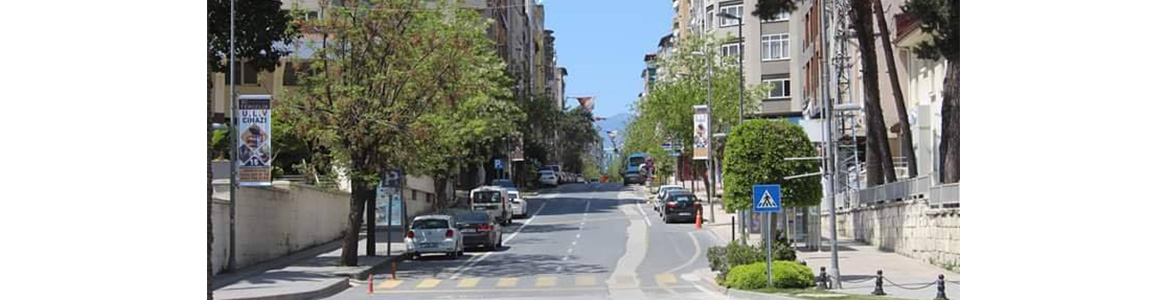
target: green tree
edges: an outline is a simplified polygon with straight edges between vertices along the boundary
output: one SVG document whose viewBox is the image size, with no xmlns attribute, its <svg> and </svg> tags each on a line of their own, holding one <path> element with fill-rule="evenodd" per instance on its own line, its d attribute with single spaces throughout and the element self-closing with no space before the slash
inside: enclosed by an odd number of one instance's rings
<svg viewBox="0 0 1170 300">
<path fill-rule="evenodd" d="M 678 45 L 678 54 L 656 62 L 661 72 L 658 81 L 648 95 L 635 105 L 636 115 L 626 129 L 624 154 L 643 152 L 654 158 L 660 175 L 668 175 L 678 170 L 670 153 L 661 149 L 660 145 L 668 140 L 683 146 L 682 160 L 693 156 L 693 106 L 707 104 L 707 78 L 711 80 L 712 111 L 711 132 L 724 132 L 739 119 L 739 92 L 740 86 L 738 60 L 716 58 L 718 46 L 729 39 L 691 38 Z M 744 115 L 752 114 L 771 85 L 747 86 L 744 90 Z M 706 176 L 706 164 L 694 163 L 695 173 L 703 177 L 705 186 L 710 186 L 709 180 Z M 694 52 L 702 52 L 704 56 L 686 55 Z"/>
<path fill-rule="evenodd" d="M 862 66 L 862 75 L 865 101 L 866 159 L 867 185 L 872 187 L 886 183 L 896 181 L 888 139 L 888 130 L 885 123 L 882 111 L 878 81 L 878 73 L 873 26 L 872 0 L 851 0 L 851 23 L 858 40 L 858 45 Z"/>
<path fill-rule="evenodd" d="M 910 179 L 918 176 L 917 169 L 917 157 L 913 145 L 912 137 L 913 133 L 910 127 L 908 114 L 899 78 L 897 64 L 894 57 L 889 30 L 886 20 L 885 10 L 881 0 L 873 0 L 873 6 L 880 31 L 880 37 L 882 42 L 887 69 L 886 76 L 889 79 L 894 98 L 896 112 L 899 120 L 898 127 L 900 138 L 900 146 L 908 164 L 908 171 Z"/>
<path fill-rule="evenodd" d="M 786 121 L 750 120 L 732 129 L 727 139 L 724 178 L 725 206 L 729 211 L 750 210 L 752 205 L 752 186 L 756 184 L 781 184 L 782 203 L 783 207 L 805 207 L 818 205 L 821 199 L 822 193 L 819 177 L 805 177 L 784 181 L 784 177 L 821 171 L 817 162 L 804 160 L 786 162 L 783 158 L 816 156 L 817 152 L 814 146 L 800 126 Z"/>
<path fill-rule="evenodd" d="M 562 167 L 566 172 L 577 173 L 582 173 L 585 163 L 581 156 L 588 154 L 595 144 L 601 142 L 601 139 L 593 125 L 593 116 L 591 112 L 580 107 L 563 112 L 557 124 L 559 129 L 560 139 L 558 146 L 561 150 L 561 161 Z"/>
<path fill-rule="evenodd" d="M 422 153 L 416 146 L 416 140 L 427 128 L 427 115 L 444 106 L 451 107 L 465 99 L 456 89 L 478 79 L 461 71 L 483 66 L 468 66 L 469 59 L 456 59 L 474 55 L 486 33 L 480 14 L 460 9 L 452 2 L 427 3 L 405 0 L 370 0 L 366 1 L 344 1 L 343 5 L 332 7 L 325 18 L 310 22 L 305 26 L 326 36 L 310 60 L 310 68 L 302 88 L 290 95 L 279 109 L 286 109 L 296 132 L 303 137 L 313 137 L 329 150 L 332 159 L 346 169 L 352 189 L 349 217 L 343 245 L 342 264 L 349 266 L 356 265 L 358 231 L 362 222 L 361 213 L 366 206 L 372 215 L 374 187 L 380 174 L 394 168 L 419 168 L 418 158 L 434 153 Z M 373 243 L 367 243 L 367 254 L 373 254 Z"/>
<path fill-rule="evenodd" d="M 924 59 L 937 60 L 941 58 L 946 60 L 946 74 L 944 79 L 942 113 L 942 129 L 940 145 L 941 169 L 941 182 L 946 183 L 959 182 L 959 141 L 960 75 L 959 0 L 910 0 L 902 6 L 902 11 L 920 21 L 921 30 L 931 37 L 915 46 L 914 51 L 917 57 Z"/>
<path fill-rule="evenodd" d="M 299 36 L 297 29 L 290 22 L 291 18 L 288 13 L 280 9 L 281 2 L 272 0 L 245 0 L 235 1 L 235 49 L 230 49 L 231 24 L 232 14 L 231 0 L 209 0 L 207 12 L 207 39 L 208 43 L 207 54 L 207 122 L 208 136 L 207 223 L 208 236 L 207 243 L 207 273 L 208 281 L 207 298 L 212 299 L 211 280 L 212 271 L 211 260 L 213 234 L 211 215 L 212 200 L 211 159 L 215 154 L 212 132 L 214 72 L 227 72 L 229 63 L 226 59 L 231 52 L 235 52 L 238 59 L 248 59 L 254 61 L 260 69 L 271 71 L 279 64 L 279 58 L 287 54 L 287 50 L 276 46 L 277 43 L 289 43 Z"/>
</svg>

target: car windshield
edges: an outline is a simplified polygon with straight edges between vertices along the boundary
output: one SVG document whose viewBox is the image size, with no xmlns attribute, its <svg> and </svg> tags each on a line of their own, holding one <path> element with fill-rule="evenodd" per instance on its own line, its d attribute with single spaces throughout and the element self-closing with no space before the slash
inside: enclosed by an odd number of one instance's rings
<svg viewBox="0 0 1170 300">
<path fill-rule="evenodd" d="M 468 212 L 456 215 L 456 223 L 487 223 L 489 220 L 489 215 L 485 213 L 477 212 Z"/>
<path fill-rule="evenodd" d="M 518 197 L 519 199 L 519 194 L 515 193 L 510 193 L 509 192 L 508 197 L 510 201 L 515 201 Z"/>
<path fill-rule="evenodd" d="M 645 160 L 645 158 L 641 157 L 633 157 L 629 159 L 629 166 L 633 167 L 637 167 L 641 165 Z"/>
<path fill-rule="evenodd" d="M 420 220 L 415 220 L 411 226 L 412 229 L 442 229 L 449 228 L 448 221 L 443 219 L 424 219 Z"/>
<path fill-rule="evenodd" d="M 689 202 L 693 202 L 694 200 L 693 196 L 689 195 L 672 195 L 674 196 L 670 199 L 673 201 L 678 202 L 688 203 Z"/>
<path fill-rule="evenodd" d="M 493 191 L 483 191 L 477 192 L 473 195 L 473 203 L 500 203 L 502 200 L 499 192 Z"/>
<path fill-rule="evenodd" d="M 547 170 L 543 171 L 540 171 L 541 175 L 547 175 L 549 176 L 554 175 L 554 172 L 552 171 Z"/>
</svg>

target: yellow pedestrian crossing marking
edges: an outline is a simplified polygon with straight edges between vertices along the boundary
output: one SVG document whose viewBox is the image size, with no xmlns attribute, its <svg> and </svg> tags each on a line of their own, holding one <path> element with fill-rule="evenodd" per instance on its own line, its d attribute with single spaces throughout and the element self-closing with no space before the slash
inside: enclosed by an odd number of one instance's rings
<svg viewBox="0 0 1170 300">
<path fill-rule="evenodd" d="M 518 279 L 516 278 L 503 278 L 499 279 L 496 286 L 499 287 L 515 287 L 517 283 Z"/>
<path fill-rule="evenodd" d="M 480 280 L 480 278 L 466 278 L 468 279 L 463 279 L 458 282 L 457 287 L 462 288 L 466 288 L 475 287 L 478 283 Z"/>
<path fill-rule="evenodd" d="M 440 284 L 442 280 L 434 279 L 424 279 L 415 287 L 421 289 L 426 289 L 433 288 Z"/>
<path fill-rule="evenodd" d="M 392 289 L 396 287 L 402 283 L 403 281 L 399 280 L 395 280 L 391 279 L 393 280 L 388 280 L 378 285 L 378 288 Z"/>
<path fill-rule="evenodd" d="M 536 283 L 536 287 L 546 287 L 556 285 L 557 282 L 557 278 L 552 276 L 541 276 L 537 278 Z"/>
<path fill-rule="evenodd" d="M 596 285 L 596 280 L 594 276 L 590 275 L 578 275 L 576 276 L 575 285 L 578 286 L 589 286 Z"/>
<path fill-rule="evenodd" d="M 657 284 L 662 285 L 669 285 L 673 284 L 677 282 L 677 280 L 674 274 L 666 273 L 668 274 L 658 274 L 655 276 L 655 280 Z"/>
</svg>

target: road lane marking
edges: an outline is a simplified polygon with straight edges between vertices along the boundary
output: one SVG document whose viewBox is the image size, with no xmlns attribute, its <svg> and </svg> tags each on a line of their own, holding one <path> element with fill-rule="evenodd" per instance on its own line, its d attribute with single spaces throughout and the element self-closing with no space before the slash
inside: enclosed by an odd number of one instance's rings
<svg viewBox="0 0 1170 300">
<path fill-rule="evenodd" d="M 594 276 L 590 275 L 577 275 L 575 279 L 575 285 L 578 286 L 591 286 L 596 285 L 596 280 Z"/>
<path fill-rule="evenodd" d="M 531 217 L 524 221 L 522 225 L 515 231 L 510 234 L 505 240 L 500 243 L 505 246 L 509 241 L 522 231 L 526 226 L 534 222 L 548 202 L 542 202 L 537 211 L 533 213 Z M 463 272 L 496 252 L 488 252 L 488 253 L 469 261 L 459 266 L 456 273 L 450 279 L 457 279 L 461 276 Z"/>
<path fill-rule="evenodd" d="M 385 281 L 377 286 L 379 288 L 388 289 L 392 289 L 396 287 L 402 283 L 404 281 L 400 280 L 396 280 L 393 279 Z"/>
<path fill-rule="evenodd" d="M 502 278 L 498 280 L 496 286 L 499 287 L 515 287 L 517 283 L 518 279 L 516 278 L 509 277 L 507 278 Z"/>
<path fill-rule="evenodd" d="M 433 288 L 440 284 L 442 280 L 428 278 L 421 281 L 421 282 L 415 287 L 421 289 L 426 289 Z"/>
<path fill-rule="evenodd" d="M 462 288 L 469 288 L 474 287 L 479 283 L 480 279 L 481 278 L 466 278 L 468 279 L 463 279 L 458 282 L 457 287 Z"/>
<path fill-rule="evenodd" d="M 656 287 L 658 286 L 646 287 L 605 287 L 601 286 L 589 287 L 556 287 L 534 288 L 496 289 L 462 289 L 458 290 L 440 289 L 418 290 L 375 290 L 374 294 L 418 294 L 435 293 L 439 294 L 448 293 L 482 293 L 505 292 L 509 293 L 520 292 L 545 292 L 576 291 L 634 291 L 639 293 L 643 290 L 678 289 L 694 287 L 691 285 L 674 285 L 676 286 Z M 616 298 L 620 300 L 626 298 Z"/>
<path fill-rule="evenodd" d="M 637 203 L 636 206 L 637 206 L 639 211 L 648 227 L 652 226 L 652 224 L 649 220 L 648 216 L 643 209 L 641 203 Z"/>
<path fill-rule="evenodd" d="M 687 262 L 667 271 L 666 273 L 674 273 L 680 270 L 685 267 L 689 266 L 695 263 L 698 259 L 701 253 L 699 243 L 693 231 L 687 234 L 691 239 L 694 250 L 694 252 L 692 256 Z"/>
<path fill-rule="evenodd" d="M 551 276 L 541 276 L 537 278 L 535 287 L 547 287 L 556 285 L 557 281 L 557 277 Z"/>
<path fill-rule="evenodd" d="M 655 274 L 655 280 L 658 285 L 662 286 L 674 284 L 678 281 L 675 275 L 671 273 L 666 273 L 664 274 Z"/>
</svg>

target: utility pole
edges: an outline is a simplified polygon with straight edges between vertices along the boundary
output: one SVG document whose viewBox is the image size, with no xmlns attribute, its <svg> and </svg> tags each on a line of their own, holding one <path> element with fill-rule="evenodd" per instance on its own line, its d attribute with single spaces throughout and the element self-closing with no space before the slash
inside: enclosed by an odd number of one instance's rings
<svg viewBox="0 0 1170 300">
<path fill-rule="evenodd" d="M 707 166 L 708 177 L 707 196 L 710 215 L 709 219 L 712 224 L 715 223 L 714 200 L 714 187 L 715 183 L 714 178 L 713 160 L 715 156 L 712 137 L 713 126 L 710 126 L 713 115 L 713 101 L 712 80 L 713 74 L 710 56 L 704 55 L 706 58 L 708 72 L 707 77 L 707 87 L 708 95 L 707 99 L 708 113 L 707 119 L 709 124 L 706 133 L 708 151 Z"/>
<path fill-rule="evenodd" d="M 234 44 L 235 40 L 234 29 L 235 12 L 234 8 L 235 0 L 231 0 L 230 5 L 229 38 L 229 86 L 231 101 L 231 125 L 229 129 L 232 147 L 230 150 L 230 179 L 229 196 L 230 200 L 229 225 L 229 238 L 228 271 L 234 271 L 236 266 L 235 258 L 236 254 L 236 232 L 235 228 L 236 206 L 237 199 L 236 192 L 238 183 L 237 178 L 237 169 L 238 135 L 237 102 L 237 95 L 235 87 L 235 49 Z"/>
<path fill-rule="evenodd" d="M 723 18 L 733 19 L 737 21 L 739 43 L 738 47 L 739 51 L 739 109 L 738 124 L 742 124 L 743 120 L 744 110 L 743 106 L 744 102 L 744 98 L 743 93 L 744 89 L 743 60 L 743 53 L 744 43 L 742 31 L 742 27 L 743 21 L 741 17 L 722 12 L 716 15 Z M 742 211 L 740 214 L 743 220 L 741 229 L 745 242 L 748 237 L 747 230 L 749 225 L 751 211 Z"/>
</svg>

